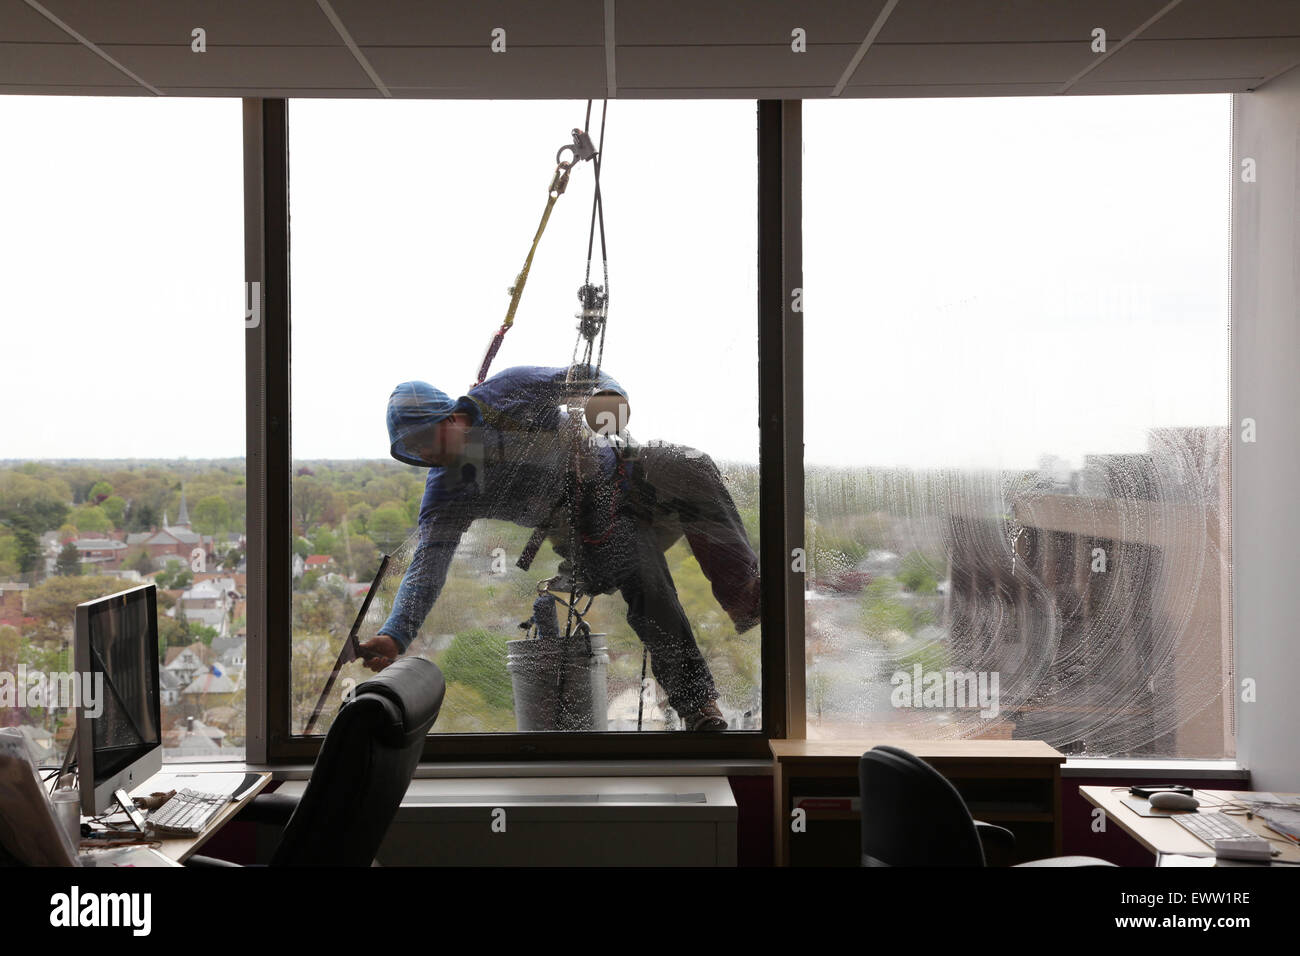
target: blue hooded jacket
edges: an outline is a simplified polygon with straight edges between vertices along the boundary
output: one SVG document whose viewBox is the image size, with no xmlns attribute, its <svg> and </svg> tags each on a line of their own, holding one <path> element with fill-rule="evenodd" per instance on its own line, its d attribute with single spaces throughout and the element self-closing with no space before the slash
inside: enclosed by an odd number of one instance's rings
<svg viewBox="0 0 1300 956">
<path fill-rule="evenodd" d="M 536 527 L 547 519 L 562 496 L 565 476 L 570 467 L 568 444 L 559 434 L 567 415 L 561 408 L 568 392 L 567 367 L 516 366 L 492 376 L 456 401 L 426 382 L 402 382 L 390 396 L 387 414 L 391 453 L 399 462 L 425 466 L 407 439 L 458 411 L 468 414 L 471 421 L 470 446 L 456 467 L 429 467 L 419 518 L 419 541 L 387 620 L 377 633 L 391 637 L 404 652 L 414 639 L 441 591 L 458 542 L 475 518 L 508 520 L 525 527 Z M 588 373 L 585 389 L 607 391 L 627 397 L 625 390 L 602 371 L 593 383 Z M 618 463 L 612 447 L 597 447 L 601 474 L 612 475 Z"/>
</svg>

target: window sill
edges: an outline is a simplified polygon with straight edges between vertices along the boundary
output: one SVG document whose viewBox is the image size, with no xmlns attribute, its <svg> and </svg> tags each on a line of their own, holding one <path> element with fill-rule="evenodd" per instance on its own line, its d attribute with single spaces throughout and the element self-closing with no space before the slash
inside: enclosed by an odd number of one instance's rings
<svg viewBox="0 0 1300 956">
<path fill-rule="evenodd" d="M 773 765 L 769 760 L 739 759 L 731 760 L 554 761 L 500 762 L 444 762 L 419 764 L 414 775 L 415 779 L 510 777 L 651 776 L 724 776 L 771 775 Z M 1111 777 L 1128 778 L 1139 776 L 1153 780 L 1176 779 L 1237 778 L 1248 781 L 1250 773 L 1233 759 L 1212 760 L 1068 758 L 1062 769 L 1062 777 Z M 212 772 L 242 770 L 269 771 L 275 780 L 306 780 L 313 769 L 309 763 L 255 764 L 233 761 L 225 762 L 168 763 L 163 767 L 166 772 Z"/>
<path fill-rule="evenodd" d="M 1062 770 L 1062 777 L 1132 777 L 1138 774 L 1156 781 L 1167 779 L 1239 778 L 1247 781 L 1250 775 L 1249 770 L 1241 767 L 1235 759 L 1114 758 L 1068 758 Z"/>
</svg>

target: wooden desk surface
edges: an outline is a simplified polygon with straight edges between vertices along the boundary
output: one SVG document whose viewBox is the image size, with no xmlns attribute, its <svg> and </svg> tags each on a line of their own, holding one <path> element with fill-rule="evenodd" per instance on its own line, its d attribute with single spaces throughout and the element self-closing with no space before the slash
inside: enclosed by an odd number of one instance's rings
<svg viewBox="0 0 1300 956">
<path fill-rule="evenodd" d="M 989 739 L 926 740 L 881 737 L 852 740 L 835 740 L 773 739 L 768 742 L 776 760 L 786 763 L 797 763 L 816 760 L 859 758 L 865 752 L 880 744 L 898 746 L 923 759 L 943 759 L 947 761 L 1005 761 L 1009 760 L 1063 764 L 1066 756 L 1042 741 Z"/>
<path fill-rule="evenodd" d="M 199 835 L 142 841 L 155 846 L 159 852 L 178 863 L 182 863 L 195 853 L 271 781 L 270 772 L 259 772 L 257 781 L 236 801 L 228 803 Z M 147 795 L 158 788 L 156 776 L 133 790 L 131 796 Z M 182 781 L 184 786 L 203 791 L 202 772 Z M 158 776 L 163 777 L 169 776 L 170 772 L 165 766 Z M 217 773 L 229 773 L 229 771 L 213 771 Z M 87 845 L 83 844 L 81 849 L 85 850 Z M 123 820 L 126 814 L 121 814 Z"/>
<path fill-rule="evenodd" d="M 1143 817 L 1121 802 L 1121 798 L 1129 795 L 1127 789 L 1093 785 L 1079 787 L 1081 795 L 1095 806 L 1104 810 L 1108 820 L 1113 822 L 1153 853 L 1183 853 L 1200 855 L 1212 853 L 1213 849 L 1168 817 L 1175 814 L 1166 813 L 1158 817 Z M 1289 843 L 1265 826 L 1258 817 L 1249 820 L 1240 814 L 1233 814 L 1232 818 L 1271 842 L 1274 847 L 1282 850 L 1282 855 L 1274 859 L 1279 861 L 1300 862 L 1300 847 Z M 1195 789 L 1194 794 L 1204 804 L 1217 804 L 1249 792 Z M 1288 799 L 1297 795 L 1277 793 L 1278 798 Z"/>
</svg>

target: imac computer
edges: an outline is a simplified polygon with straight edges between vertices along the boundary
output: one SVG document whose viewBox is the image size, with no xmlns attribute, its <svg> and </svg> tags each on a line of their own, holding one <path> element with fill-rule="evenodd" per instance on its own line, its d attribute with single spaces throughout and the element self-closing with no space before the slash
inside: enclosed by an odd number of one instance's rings
<svg viewBox="0 0 1300 956">
<path fill-rule="evenodd" d="M 91 817 L 108 811 L 119 791 L 129 792 L 159 772 L 162 766 L 158 628 L 156 586 L 150 583 L 81 604 L 76 607 L 74 661 L 78 675 L 87 675 L 99 690 L 99 714 L 91 718 L 84 700 L 77 714 L 77 755 L 82 812 Z"/>
</svg>

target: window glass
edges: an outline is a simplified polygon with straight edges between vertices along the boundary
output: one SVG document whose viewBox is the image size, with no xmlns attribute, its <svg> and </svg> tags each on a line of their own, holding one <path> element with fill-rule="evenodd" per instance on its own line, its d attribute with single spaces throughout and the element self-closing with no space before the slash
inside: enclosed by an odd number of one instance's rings
<svg viewBox="0 0 1300 956">
<path fill-rule="evenodd" d="M 421 656 L 438 663 L 447 681 L 446 699 L 433 732 L 614 731 L 743 730 L 759 726 L 757 337 L 755 116 L 753 103 L 616 103 L 609 109 L 601 176 L 608 277 L 597 224 L 590 263 L 595 164 L 579 160 L 549 215 L 510 329 L 481 386 L 477 374 L 538 229 L 561 148 L 585 125 L 599 146 L 601 105 L 586 123 L 585 102 L 308 102 L 291 103 L 294 613 L 291 706 L 294 733 L 325 731 L 345 694 L 369 674 L 360 660 L 344 664 L 325 698 L 321 697 L 384 555 L 391 561 L 358 634 L 365 659 Z M 585 284 L 607 298 L 603 339 L 580 336 L 578 310 L 600 315 L 599 299 L 578 300 Z"/>
<path fill-rule="evenodd" d="M 1228 428 L 1229 96 L 1161 96 L 808 102 L 804 113 L 806 530 L 809 556 L 805 613 L 809 737 L 850 737 L 878 731 L 928 737 L 1039 738 L 1071 754 L 1217 757 L 1232 754 Z"/>
<path fill-rule="evenodd" d="M 237 100 L 4 96 L 0 100 L 6 147 L 0 154 L 0 178 L 7 184 L 0 256 L 5 265 L 5 374 L 0 376 L 0 405 L 7 413 L 0 439 L 0 726 L 20 726 L 40 763 L 61 762 L 76 721 L 65 675 L 71 671 L 75 606 L 152 580 L 158 587 L 160 690 L 164 760 L 242 759 L 245 728 L 245 518 L 241 107 Z"/>
</svg>

